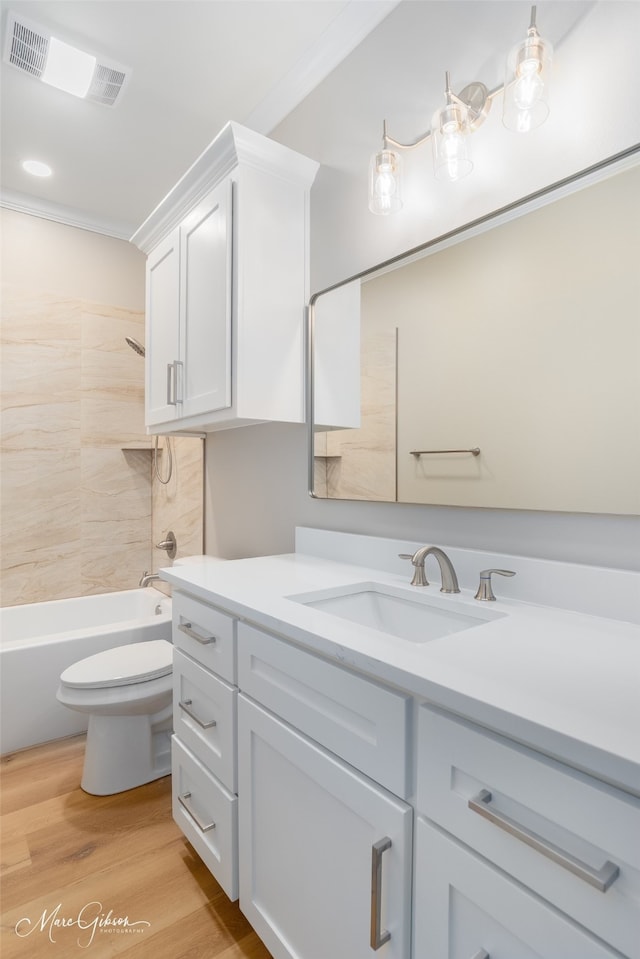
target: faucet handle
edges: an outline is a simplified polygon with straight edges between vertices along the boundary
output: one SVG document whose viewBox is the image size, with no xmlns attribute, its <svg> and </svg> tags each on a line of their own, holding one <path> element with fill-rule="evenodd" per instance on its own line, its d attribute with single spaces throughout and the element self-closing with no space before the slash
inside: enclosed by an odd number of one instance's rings
<svg viewBox="0 0 640 959">
<path fill-rule="evenodd" d="M 515 571 L 500 569 L 488 569 L 480 571 L 480 579 L 479 586 L 474 598 L 477 600 L 488 601 L 495 601 L 496 599 L 492 588 L 491 577 L 493 573 L 499 574 L 508 577 L 516 576 Z"/>
<path fill-rule="evenodd" d="M 414 566 L 414 573 L 411 581 L 411 585 L 416 586 L 428 586 L 429 584 L 424 571 L 424 557 L 416 563 L 415 558 L 417 554 L 403 554 L 398 554 L 398 558 L 410 560 Z"/>
</svg>

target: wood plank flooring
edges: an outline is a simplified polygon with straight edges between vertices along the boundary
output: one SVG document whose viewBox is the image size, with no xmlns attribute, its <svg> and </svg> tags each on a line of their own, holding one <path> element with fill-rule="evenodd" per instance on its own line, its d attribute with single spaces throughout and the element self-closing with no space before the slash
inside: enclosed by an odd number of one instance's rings
<svg viewBox="0 0 640 959">
<path fill-rule="evenodd" d="M 86 956 L 95 959 L 272 959 L 240 911 L 237 904 L 232 904 L 171 819 L 171 777 L 114 796 L 93 798 L 80 789 L 85 737 L 77 737 L 13 754 L 2 759 L 0 787 L 1 908 L 0 953 L 3 959 L 67 959 Z"/>
</svg>

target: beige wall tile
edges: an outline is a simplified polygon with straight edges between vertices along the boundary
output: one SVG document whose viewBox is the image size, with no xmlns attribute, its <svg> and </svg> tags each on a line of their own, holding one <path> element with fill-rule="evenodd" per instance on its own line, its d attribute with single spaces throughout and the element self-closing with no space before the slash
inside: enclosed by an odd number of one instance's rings
<svg viewBox="0 0 640 959">
<path fill-rule="evenodd" d="M 5 606 L 74 594 L 70 584 L 79 580 L 80 560 L 81 519 L 78 493 L 80 478 L 80 450 L 6 450 L 2 457 L 2 526 L 0 536 L 0 550 L 2 566 L 2 602 Z"/>
<path fill-rule="evenodd" d="M 177 437 L 171 440 L 173 452 L 173 469 L 171 479 L 167 485 L 162 485 L 154 476 L 153 481 L 153 511 L 152 534 L 153 543 L 152 560 L 153 569 L 172 565 L 165 553 L 155 548 L 155 544 L 165 538 L 170 529 L 174 532 L 177 542 L 177 557 L 203 553 L 203 440 Z M 158 468 L 161 476 L 167 476 L 167 454 L 164 448 L 159 459 Z M 160 439 L 160 444 L 163 449 L 167 440 Z"/>
<path fill-rule="evenodd" d="M 138 250 L 131 259 L 129 245 L 58 225 L 14 213 L 3 220 L 12 239 L 13 255 L 4 259 L 2 294 L 2 442 L 4 454 L 0 463 L 2 605 L 14 605 L 135 587 L 144 571 L 161 566 L 166 555 L 152 549 L 151 441 L 144 428 L 144 361 L 125 344 L 127 334 L 144 343 L 144 316 L 140 294 L 144 287 L 144 259 Z M 203 552 L 203 490 L 202 441 L 177 439 L 174 478 L 166 489 L 156 482 L 154 543 L 173 527 L 178 538 L 180 555 Z M 14 254 L 22 247 L 40 251 L 45 270 L 38 271 L 37 263 L 24 270 L 23 257 Z M 125 271 L 130 270 L 126 282 L 120 282 Z M 85 264 L 79 277 L 78 263 Z"/>
<path fill-rule="evenodd" d="M 150 451 L 140 451 L 85 447 L 81 452 L 82 556 L 82 595 L 120 589 L 134 588 L 150 562 L 151 488 Z"/>
</svg>

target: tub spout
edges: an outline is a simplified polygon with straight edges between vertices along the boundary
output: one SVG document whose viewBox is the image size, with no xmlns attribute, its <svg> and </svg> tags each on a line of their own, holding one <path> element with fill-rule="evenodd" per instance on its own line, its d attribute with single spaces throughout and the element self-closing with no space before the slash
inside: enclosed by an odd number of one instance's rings
<svg viewBox="0 0 640 959">
<path fill-rule="evenodd" d="M 143 588 L 147 586 L 152 582 L 162 578 L 156 573 L 149 573 L 146 570 L 139 581 L 139 587 Z"/>
</svg>

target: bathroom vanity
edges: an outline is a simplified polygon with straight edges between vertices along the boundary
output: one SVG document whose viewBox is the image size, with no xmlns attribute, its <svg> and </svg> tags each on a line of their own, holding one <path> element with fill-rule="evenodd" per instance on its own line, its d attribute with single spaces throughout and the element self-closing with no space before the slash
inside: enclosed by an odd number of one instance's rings
<svg viewBox="0 0 640 959">
<path fill-rule="evenodd" d="M 174 817 L 231 899 L 239 895 L 241 908 L 276 959 L 357 959 L 374 954 L 395 959 L 587 959 L 640 957 L 640 615 L 638 574 L 445 548 L 457 571 L 462 592 L 445 596 L 438 590 L 438 565 L 426 562 L 431 587 L 411 587 L 411 565 L 397 554 L 414 552 L 421 544 L 299 528 L 294 554 L 163 570 L 173 589 L 175 661 Z M 517 576 L 495 582 L 496 603 L 474 600 L 479 571 L 488 567 L 510 568 Z"/>
</svg>

